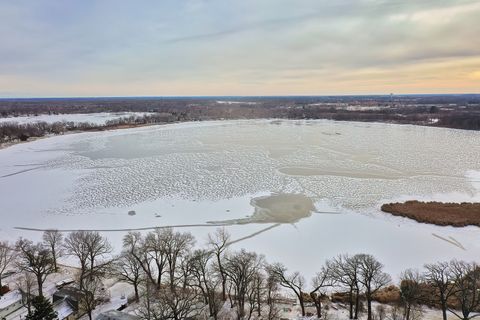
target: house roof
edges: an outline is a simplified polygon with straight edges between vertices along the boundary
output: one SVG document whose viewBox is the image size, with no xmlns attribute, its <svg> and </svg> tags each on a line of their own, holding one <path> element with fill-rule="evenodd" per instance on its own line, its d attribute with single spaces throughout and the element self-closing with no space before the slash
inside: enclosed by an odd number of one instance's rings
<svg viewBox="0 0 480 320">
<path fill-rule="evenodd" d="M 68 317 L 70 315 L 74 313 L 74 310 L 66 300 L 63 300 L 56 303 L 52 306 L 57 313 L 57 317 L 60 319 L 64 319 Z"/>
<path fill-rule="evenodd" d="M 17 290 L 13 291 L 11 291 L 0 297 L 0 310 L 3 309 L 4 309 L 16 303 L 22 299 L 22 297 L 21 293 Z"/>
<path fill-rule="evenodd" d="M 140 320 L 141 318 L 134 315 L 132 315 L 119 311 L 115 310 L 111 310 L 102 313 L 97 316 L 96 320 Z"/>
<path fill-rule="evenodd" d="M 81 301 L 84 296 L 84 295 L 79 289 L 71 287 L 66 287 L 59 290 L 54 293 L 54 297 L 59 298 L 66 299 L 77 302 Z"/>
</svg>

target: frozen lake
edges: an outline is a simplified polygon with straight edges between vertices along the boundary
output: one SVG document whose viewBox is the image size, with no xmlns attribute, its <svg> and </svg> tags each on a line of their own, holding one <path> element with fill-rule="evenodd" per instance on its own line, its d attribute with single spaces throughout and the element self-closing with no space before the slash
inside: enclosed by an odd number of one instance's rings
<svg viewBox="0 0 480 320">
<path fill-rule="evenodd" d="M 140 112 L 118 112 L 116 113 L 100 113 L 78 114 L 55 114 L 49 115 L 47 114 L 43 114 L 35 116 L 26 116 L 12 117 L 0 118 L 0 123 L 12 122 L 22 124 L 41 122 L 51 123 L 60 122 L 68 122 L 81 123 L 85 122 L 90 123 L 97 125 L 104 125 L 107 121 L 112 120 L 131 117 L 131 116 L 140 117 L 151 114 L 152 113 Z"/>
<path fill-rule="evenodd" d="M 196 235 L 198 243 L 203 244 L 208 233 L 221 224 L 230 230 L 233 239 L 243 239 L 232 246 L 266 254 L 269 261 L 282 261 L 291 269 L 312 275 L 326 259 L 341 253 L 371 253 L 377 256 L 394 276 L 407 267 L 419 267 L 425 263 L 452 258 L 471 260 L 480 256 L 480 229 L 476 227 L 459 228 L 431 226 L 384 214 L 378 209 L 384 201 L 415 199 L 454 201 L 480 201 L 480 132 L 402 125 L 321 121 L 297 121 L 260 120 L 256 121 L 219 121 L 177 124 L 103 132 L 66 135 L 14 146 L 0 151 L 0 239 L 14 240 L 20 235 L 38 240 L 41 232 L 20 230 L 15 227 L 102 230 L 119 249 L 124 231 L 112 231 L 119 229 L 148 228 L 158 226 L 177 226 Z M 452 239 L 462 244 L 464 250 L 447 241 Z M 128 215 L 129 210 L 135 210 L 135 215 Z"/>
</svg>

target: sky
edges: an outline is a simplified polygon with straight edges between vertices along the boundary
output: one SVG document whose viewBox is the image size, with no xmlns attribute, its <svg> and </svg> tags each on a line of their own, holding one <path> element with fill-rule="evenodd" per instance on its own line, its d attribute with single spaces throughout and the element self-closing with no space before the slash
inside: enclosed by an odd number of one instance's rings
<svg viewBox="0 0 480 320">
<path fill-rule="evenodd" d="M 79 1 L 36 0 L 0 0 L 0 97 L 137 96 L 242 95 L 312 95 L 436 93 L 480 93 L 480 1 L 464 0 L 216 0 L 86 0 Z"/>
</svg>

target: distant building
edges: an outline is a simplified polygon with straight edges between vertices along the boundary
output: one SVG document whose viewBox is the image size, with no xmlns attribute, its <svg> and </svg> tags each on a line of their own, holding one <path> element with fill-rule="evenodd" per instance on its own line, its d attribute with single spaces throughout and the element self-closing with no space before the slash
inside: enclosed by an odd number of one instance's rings
<svg viewBox="0 0 480 320">
<path fill-rule="evenodd" d="M 140 320 L 141 318 L 137 316 L 128 314 L 120 311 L 114 310 L 109 310 L 111 311 L 107 311 L 100 314 L 96 317 L 96 320 Z"/>
<path fill-rule="evenodd" d="M 17 290 L 13 291 L 11 291 L 0 297 L 0 320 L 7 319 L 8 316 L 22 308 L 23 306 L 21 293 Z"/>
</svg>

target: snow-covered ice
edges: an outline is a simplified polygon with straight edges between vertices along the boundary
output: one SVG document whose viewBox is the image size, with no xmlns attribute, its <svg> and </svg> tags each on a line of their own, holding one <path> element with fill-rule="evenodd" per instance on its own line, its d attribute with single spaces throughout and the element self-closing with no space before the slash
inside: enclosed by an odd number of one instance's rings
<svg viewBox="0 0 480 320">
<path fill-rule="evenodd" d="M 13 146 L 0 151 L 0 211 L 2 215 L 0 238 L 14 239 L 20 235 L 39 239 L 39 232 L 14 229 L 16 227 L 39 228 L 114 230 L 168 226 L 179 226 L 196 235 L 200 244 L 204 243 L 206 235 L 218 224 L 226 224 L 234 239 L 245 239 L 234 245 L 266 254 L 270 261 L 284 261 L 290 268 L 312 275 L 325 259 L 340 253 L 368 252 L 376 255 L 394 275 L 404 268 L 420 266 L 424 263 L 453 257 L 471 260 L 480 253 L 480 229 L 476 227 L 458 228 L 427 225 L 381 213 L 379 207 L 385 201 L 408 199 L 463 201 L 480 201 L 480 132 L 404 125 L 323 121 L 285 121 L 257 120 L 252 121 L 218 121 L 178 124 L 61 136 Z M 315 204 L 315 210 L 293 221 L 294 225 L 271 220 L 259 220 L 251 199 L 292 193 L 302 195 Z M 456 238 L 467 250 L 462 250 L 433 235 Z M 118 247 L 125 231 L 106 233 Z M 133 209 L 136 215 L 127 215 Z"/>
</svg>

